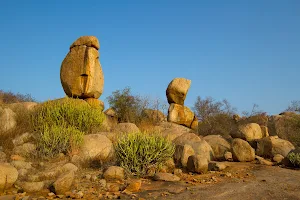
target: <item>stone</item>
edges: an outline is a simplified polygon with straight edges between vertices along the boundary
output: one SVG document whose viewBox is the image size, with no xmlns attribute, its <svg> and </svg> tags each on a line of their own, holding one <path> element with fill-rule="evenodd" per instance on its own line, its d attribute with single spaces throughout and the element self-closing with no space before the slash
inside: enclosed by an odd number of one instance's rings
<svg viewBox="0 0 300 200">
<path fill-rule="evenodd" d="M 261 127 L 262 134 L 262 138 L 270 136 L 269 135 L 268 127 L 266 126 L 262 126 L 261 124 L 260 128 Z"/>
<path fill-rule="evenodd" d="M 81 46 L 85 45 L 84 46 L 96 48 L 98 50 L 100 49 L 100 45 L 98 39 L 94 36 L 82 36 L 80 37 L 73 43 L 72 44 L 70 47 L 70 49 L 71 49 L 76 46 Z"/>
<path fill-rule="evenodd" d="M 255 156 L 255 158 L 258 162 L 258 164 L 267 165 L 268 166 L 272 166 L 274 163 L 270 161 L 266 160 L 263 158 L 259 156 Z"/>
<path fill-rule="evenodd" d="M 136 133 L 141 131 L 139 129 L 135 124 L 131 123 L 120 123 L 116 125 L 115 128 L 115 132 L 120 133 L 125 133 L 123 134 L 132 133 Z"/>
<path fill-rule="evenodd" d="M 200 142 L 202 141 L 200 137 L 197 135 L 193 133 L 184 133 L 182 134 L 174 140 L 173 139 L 173 143 L 180 145 L 183 145 L 188 144 L 192 146 L 193 148 L 193 144 L 198 143 L 196 142 Z"/>
<path fill-rule="evenodd" d="M 229 142 L 225 140 L 222 136 L 218 135 L 209 135 L 202 138 L 210 145 L 213 150 L 214 154 L 214 158 L 217 160 L 223 161 L 221 160 L 226 160 L 224 156 L 225 153 L 231 150 L 231 146 Z"/>
<path fill-rule="evenodd" d="M 225 163 L 212 161 L 208 163 L 208 170 L 211 171 L 222 171 L 228 167 Z"/>
<path fill-rule="evenodd" d="M 201 173 L 206 173 L 208 170 L 208 161 L 206 157 L 201 155 L 193 155 L 188 158 L 187 166 L 187 170 L 190 172 Z"/>
<path fill-rule="evenodd" d="M 281 154 L 276 154 L 275 156 L 274 154 L 273 161 L 277 163 L 278 163 L 278 164 L 282 162 L 284 158 Z"/>
<path fill-rule="evenodd" d="M 103 175 L 106 180 L 124 180 L 125 178 L 125 173 L 123 168 L 118 166 L 110 166 L 104 173 Z"/>
<path fill-rule="evenodd" d="M 180 178 L 179 177 L 175 175 L 170 173 L 166 173 L 158 172 L 159 173 L 155 173 L 153 177 L 154 180 L 157 181 L 164 181 L 173 182 L 180 181 Z"/>
<path fill-rule="evenodd" d="M 0 196 L 0 200 L 15 200 L 16 199 L 16 195 L 2 195 L 4 196 Z"/>
<path fill-rule="evenodd" d="M 34 138 L 33 135 L 33 134 L 27 132 L 25 133 L 21 134 L 23 135 L 18 136 L 12 140 L 13 144 L 16 146 L 23 145 L 23 144 L 28 142 Z"/>
<path fill-rule="evenodd" d="M 6 131 L 10 130 L 15 128 L 17 124 L 16 119 L 16 114 L 9 108 L 5 108 L 0 110 L 0 129 L 5 132 Z"/>
<path fill-rule="evenodd" d="M 12 161 L 11 164 L 13 166 L 17 169 L 19 170 L 20 169 L 25 169 L 29 170 L 32 169 L 32 163 L 30 162 L 28 162 L 20 160 L 14 160 L 16 161 Z"/>
<path fill-rule="evenodd" d="M 183 172 L 182 173 L 182 169 L 177 168 L 175 169 L 174 170 L 174 175 L 181 176 Z"/>
<path fill-rule="evenodd" d="M 25 192 L 32 193 L 41 191 L 44 187 L 44 182 L 40 181 L 41 182 L 22 182 L 19 184 L 18 184 Z"/>
<path fill-rule="evenodd" d="M 232 132 L 231 135 L 234 138 L 238 138 L 243 139 L 247 141 L 251 141 L 259 139 L 261 139 L 263 135 L 262 136 L 262 131 L 260 126 L 258 124 L 254 123 L 247 123 L 249 124 L 244 124 L 239 126 L 237 131 Z"/>
<path fill-rule="evenodd" d="M 60 168 L 59 167 L 59 172 L 62 173 L 73 171 L 76 172 L 78 171 L 78 167 L 71 163 L 67 163 L 64 165 Z"/>
<path fill-rule="evenodd" d="M 100 179 L 99 182 L 100 187 L 105 188 L 107 184 L 107 181 L 104 179 Z"/>
<path fill-rule="evenodd" d="M 165 172 L 167 172 L 172 173 L 175 168 L 175 163 L 173 158 L 170 158 L 166 160 L 162 163 L 162 165 L 160 169 L 164 171 Z M 161 170 L 160 172 L 162 172 Z"/>
<path fill-rule="evenodd" d="M 232 150 L 233 158 L 235 161 L 244 162 L 249 162 L 254 160 L 255 158 L 255 152 L 254 150 L 247 141 L 238 138 L 234 138 L 232 142 Z"/>
<path fill-rule="evenodd" d="M 153 123 L 157 123 L 161 122 L 166 121 L 166 116 L 159 110 L 148 109 L 144 109 L 142 112 L 142 114 L 143 118 L 144 118 L 149 121 Z"/>
<path fill-rule="evenodd" d="M 190 128 L 194 120 L 195 115 L 194 114 L 188 107 L 182 105 L 171 103 L 173 104 L 170 104 L 168 111 L 167 121 L 170 122 L 185 126 Z"/>
<path fill-rule="evenodd" d="M 1 151 L 0 152 L 0 163 L 3 162 L 3 163 L 7 161 L 7 157 L 5 153 Z"/>
<path fill-rule="evenodd" d="M 65 92 L 69 97 L 88 98 L 93 98 L 98 99 L 101 95 L 103 91 L 104 78 L 100 62 L 99 61 L 99 54 L 98 50 L 100 46 L 98 41 L 96 37 L 92 36 L 84 36 L 77 39 L 71 46 L 69 52 L 63 61 L 61 67 L 60 76 L 62 85 Z"/>
<path fill-rule="evenodd" d="M 125 189 L 124 191 L 125 193 L 128 192 L 126 193 L 130 192 L 128 193 L 132 192 L 130 193 L 134 192 L 138 192 L 140 189 L 142 184 L 142 180 L 140 179 L 133 179 L 135 180 L 131 180 L 128 185 Z"/>
<path fill-rule="evenodd" d="M 295 148 L 293 144 L 286 140 L 281 139 L 277 136 L 268 136 L 270 137 L 266 137 L 260 140 L 258 140 L 257 145 L 256 154 L 259 156 L 272 158 L 277 154 L 279 154 L 283 156 L 284 157 L 286 157 L 289 152 Z"/>
<path fill-rule="evenodd" d="M 175 150 L 174 156 L 175 164 L 181 166 L 186 167 L 187 165 L 188 158 L 192 155 L 196 154 L 195 153 L 194 149 L 189 145 L 187 144 L 183 145 L 176 145 Z"/>
<path fill-rule="evenodd" d="M 91 107 L 99 109 L 101 112 L 104 110 L 104 102 L 98 99 L 92 98 L 88 98 L 84 100 L 91 106 Z"/>
<path fill-rule="evenodd" d="M 112 160 L 114 156 L 114 148 L 112 143 L 105 135 L 97 134 L 90 134 L 84 136 L 83 143 L 80 149 L 80 158 L 82 162 L 93 161 L 102 161 L 100 162 Z"/>
<path fill-rule="evenodd" d="M 183 78 L 174 78 L 169 84 L 167 88 L 166 93 L 167 99 L 169 104 L 173 103 L 181 105 L 184 105 L 184 101 L 191 84 L 191 80 L 190 80 Z"/>
<path fill-rule="evenodd" d="M 10 188 L 16 181 L 18 178 L 18 172 L 16 168 L 7 163 L 0 163 L 0 191 Z"/>
<path fill-rule="evenodd" d="M 25 157 L 29 157 L 35 154 L 36 152 L 36 145 L 32 143 L 28 143 L 30 142 L 26 143 L 25 143 L 19 146 L 16 146 L 13 150 L 14 154 L 15 154 Z"/>
<path fill-rule="evenodd" d="M 224 157 L 226 161 L 233 161 L 233 156 L 231 152 L 230 151 L 226 151 L 228 152 L 225 152 Z"/>
<path fill-rule="evenodd" d="M 199 122 L 196 116 L 194 116 L 194 118 L 190 127 L 192 130 L 197 131 L 198 129 Z"/>
<path fill-rule="evenodd" d="M 107 185 L 106 186 L 108 191 L 111 192 L 118 192 L 120 189 L 120 185 L 117 183 L 107 183 Z"/>
<path fill-rule="evenodd" d="M 55 189 L 55 194 L 64 194 L 68 191 L 69 191 L 72 185 L 75 175 L 74 171 L 71 171 L 65 174 L 60 175 L 57 180 L 53 183 L 54 191 Z"/>
</svg>

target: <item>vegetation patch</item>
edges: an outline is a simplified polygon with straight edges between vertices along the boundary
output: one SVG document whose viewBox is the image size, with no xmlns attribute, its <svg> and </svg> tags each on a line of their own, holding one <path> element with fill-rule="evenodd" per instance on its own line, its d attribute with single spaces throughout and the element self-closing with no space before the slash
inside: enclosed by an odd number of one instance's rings
<svg viewBox="0 0 300 200">
<path fill-rule="evenodd" d="M 300 153 L 296 153 L 292 152 L 293 153 L 289 153 L 287 157 L 291 164 L 295 167 L 300 168 Z"/>
<path fill-rule="evenodd" d="M 165 161 L 173 156 L 175 148 L 171 141 L 168 140 L 157 134 L 136 133 L 132 133 L 125 136 L 119 138 L 115 145 L 115 148 L 118 162 L 126 171 L 134 175 L 145 176 L 147 171 L 150 167 L 158 167 Z"/>
</svg>

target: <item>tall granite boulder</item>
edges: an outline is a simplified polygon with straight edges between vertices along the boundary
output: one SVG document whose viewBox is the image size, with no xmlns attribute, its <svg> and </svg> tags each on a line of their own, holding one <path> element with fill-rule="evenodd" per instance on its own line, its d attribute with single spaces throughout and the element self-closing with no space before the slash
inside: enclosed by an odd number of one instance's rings
<svg viewBox="0 0 300 200">
<path fill-rule="evenodd" d="M 100 62 L 99 61 L 99 53 L 98 51 L 100 47 L 99 42 L 97 38 L 93 36 L 82 36 L 75 41 L 70 47 L 70 51 L 69 52 L 63 61 L 61 67 L 60 76 L 62 85 L 65 92 L 69 97 L 76 97 L 84 99 L 89 98 L 93 98 L 98 99 L 101 95 L 103 91 L 104 78 Z"/>
<path fill-rule="evenodd" d="M 166 93 L 167 99 L 169 104 L 176 103 L 174 104 L 184 105 L 184 101 L 191 84 L 191 80 L 190 80 L 183 78 L 175 78 L 170 82 L 166 91 Z"/>
</svg>

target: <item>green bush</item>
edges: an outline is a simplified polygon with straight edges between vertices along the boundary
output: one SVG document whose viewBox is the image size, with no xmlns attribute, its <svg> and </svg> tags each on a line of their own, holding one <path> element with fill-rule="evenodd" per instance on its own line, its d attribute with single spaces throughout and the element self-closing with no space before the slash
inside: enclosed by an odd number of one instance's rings
<svg viewBox="0 0 300 200">
<path fill-rule="evenodd" d="M 173 156 L 175 148 L 171 141 L 169 141 L 161 136 L 156 134 L 152 134 L 152 135 L 144 133 L 132 133 L 118 139 L 115 145 L 115 147 L 118 163 L 128 172 L 135 175 L 142 176 L 146 175 L 148 167 L 157 167 L 161 165 L 165 161 Z"/>
<path fill-rule="evenodd" d="M 45 127 L 48 128 L 54 126 L 69 127 L 73 127 L 83 132 L 87 133 L 91 132 L 95 128 L 100 127 L 104 119 L 104 115 L 100 109 L 93 108 L 88 104 L 84 101 L 79 99 L 74 99 L 66 97 L 60 100 L 48 101 L 38 106 L 32 114 L 31 117 L 32 126 L 34 130 L 40 132 L 44 132 Z"/>
<path fill-rule="evenodd" d="M 45 126 L 42 133 L 39 134 L 37 138 L 37 142 L 38 156 L 47 157 L 52 157 L 60 153 L 66 153 L 70 151 L 79 147 L 83 141 L 84 132 L 82 132 L 73 127 L 67 127 L 57 126 L 53 125 L 55 126 Z"/>
<path fill-rule="evenodd" d="M 287 157 L 290 162 L 294 167 L 298 167 L 299 169 L 300 165 L 300 153 L 296 153 L 292 152 L 291 154 L 290 152 L 287 156 Z"/>
</svg>

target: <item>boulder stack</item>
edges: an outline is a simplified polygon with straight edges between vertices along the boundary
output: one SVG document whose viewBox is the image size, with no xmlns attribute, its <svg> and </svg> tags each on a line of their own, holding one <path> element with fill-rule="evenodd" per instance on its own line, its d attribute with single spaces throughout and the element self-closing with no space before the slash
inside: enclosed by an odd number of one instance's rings
<svg viewBox="0 0 300 200">
<path fill-rule="evenodd" d="M 166 91 L 167 100 L 170 105 L 168 111 L 168 115 L 167 120 L 170 122 L 185 126 L 193 129 L 197 129 L 198 125 L 198 120 L 194 114 L 188 107 L 184 106 L 184 101 L 191 84 L 191 80 L 190 80 L 183 78 L 175 78 L 170 82 Z"/>
<path fill-rule="evenodd" d="M 69 52 L 63 61 L 61 67 L 60 75 L 62 86 L 66 94 L 70 97 L 74 97 L 82 99 L 88 99 L 87 103 L 92 102 L 93 106 L 97 105 L 101 108 L 103 103 L 91 100 L 90 98 L 98 99 L 101 95 L 103 91 L 104 78 L 100 62 L 99 61 L 99 53 L 98 51 L 100 47 L 99 42 L 97 38 L 93 36 L 82 36 L 75 41 L 70 47 L 70 51 Z"/>
</svg>

